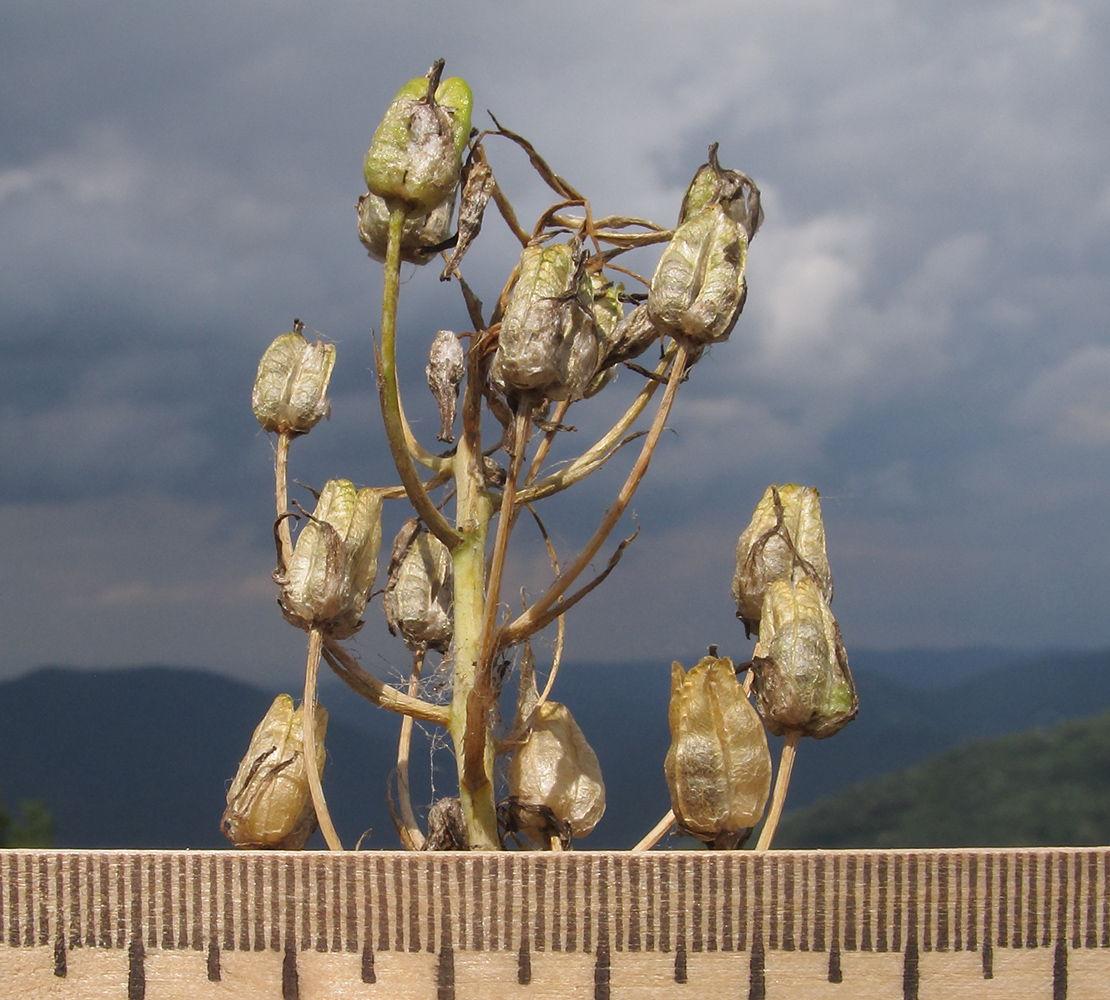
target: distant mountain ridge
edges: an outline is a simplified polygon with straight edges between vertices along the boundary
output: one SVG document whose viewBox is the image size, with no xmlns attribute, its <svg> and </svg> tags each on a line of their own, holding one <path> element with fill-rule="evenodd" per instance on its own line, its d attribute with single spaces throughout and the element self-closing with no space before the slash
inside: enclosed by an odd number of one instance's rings
<svg viewBox="0 0 1110 1000">
<path fill-rule="evenodd" d="M 833 795 L 785 817 L 774 843 L 777 848 L 877 848 L 987 846 L 1092 846 L 1110 843 L 1110 712 L 1093 717 L 960 745 L 906 770 L 876 778 Z"/>
<path fill-rule="evenodd" d="M 254 728 L 277 691 L 269 691 L 200 670 L 150 666 L 109 672 L 45 668 L 0 684 L 0 792 L 11 808 L 23 799 L 40 798 L 56 817 L 59 847 L 225 847 L 218 829 L 225 791 Z M 854 670 L 861 701 L 860 717 L 831 740 L 802 740 L 788 802 L 788 812 L 878 775 L 900 771 L 959 743 L 1087 716 L 1110 708 L 1110 651 L 1018 658 L 943 689 L 921 690 L 860 667 Z M 670 676 L 668 663 L 563 665 L 554 696 L 568 704 L 599 757 L 607 787 L 608 813 L 583 847 L 601 849 L 629 848 L 670 806 L 661 766 L 669 743 L 667 716 Z M 396 757 L 397 716 L 365 704 L 330 678 L 322 684 L 322 700 L 331 712 L 324 783 L 341 837 L 351 847 L 366 828 L 374 830 L 364 846 L 375 848 L 398 846 L 385 804 L 385 783 Z M 427 746 L 418 739 L 413 752 L 414 795 L 418 810 L 427 805 Z M 436 778 L 439 795 L 453 784 L 451 760 L 441 756 Z"/>
</svg>

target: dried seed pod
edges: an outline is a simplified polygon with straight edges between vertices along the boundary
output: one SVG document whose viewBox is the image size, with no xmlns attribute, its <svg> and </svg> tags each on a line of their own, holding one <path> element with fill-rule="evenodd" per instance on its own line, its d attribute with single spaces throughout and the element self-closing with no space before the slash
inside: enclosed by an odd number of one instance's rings
<svg viewBox="0 0 1110 1000">
<path fill-rule="evenodd" d="M 453 426 L 459 389 L 465 370 L 465 356 L 460 340 L 452 331 L 440 330 L 434 339 L 429 352 L 429 363 L 425 369 L 427 381 L 439 408 L 441 427 L 437 437 L 439 441 L 454 442 Z"/>
<path fill-rule="evenodd" d="M 428 816 L 428 834 L 422 849 L 426 851 L 464 851 L 470 848 L 460 799 L 456 797 L 438 799 L 431 806 Z"/>
<path fill-rule="evenodd" d="M 730 659 L 706 656 L 686 673 L 679 662 L 673 664 L 669 717 L 672 741 L 665 760 L 665 773 L 675 816 L 686 831 L 717 848 L 729 849 L 741 846 L 764 812 L 771 784 L 771 760 L 763 725 L 745 695 Z"/>
<path fill-rule="evenodd" d="M 307 433 L 321 418 L 330 415 L 330 403 L 327 397 L 327 391 L 336 356 L 336 348 L 318 339 L 310 345 L 303 336 L 303 324 L 295 319 L 294 331 L 280 336 L 273 341 L 261 358 L 252 392 L 252 407 L 255 415 L 264 430 L 277 433 L 285 432 L 295 436 Z"/>
<path fill-rule="evenodd" d="M 600 351 L 598 331 L 593 316 L 593 288 L 585 269 L 585 258 L 576 242 L 546 246 L 531 244 L 522 252 L 518 275 L 501 323 L 498 345 L 491 367 L 491 380 L 505 392 L 534 393 L 555 400 L 583 398 L 597 370 Z"/>
<path fill-rule="evenodd" d="M 288 694 L 277 696 L 252 736 L 250 744 L 227 794 L 227 806 L 221 821 L 221 830 L 237 847 L 300 850 L 318 826 L 309 788 L 303 746 L 303 714 Z M 325 709 L 318 704 L 314 718 L 317 767 L 322 776 L 325 755 L 324 746 L 328 715 Z"/>
<path fill-rule="evenodd" d="M 426 75 L 409 81 L 397 94 L 375 132 L 364 162 L 364 177 L 369 191 L 385 200 L 386 204 L 401 203 L 410 219 L 427 215 L 455 191 L 459 181 L 462 154 L 469 136 L 473 97 L 469 86 L 460 77 L 440 81 L 444 60 L 438 60 Z"/>
<path fill-rule="evenodd" d="M 315 510 L 299 533 L 286 573 L 278 582 L 282 584 L 281 607 L 286 620 L 303 629 L 320 628 L 325 634 L 338 639 L 347 638 L 362 626 L 361 618 L 376 574 L 381 535 L 381 493 L 369 487 L 358 491 L 348 480 L 329 480 L 320 494 Z"/>
<path fill-rule="evenodd" d="M 568 825 L 573 838 L 584 837 L 593 830 L 605 811 L 605 790 L 598 759 L 566 705 L 548 701 L 536 707 L 538 699 L 530 650 L 522 662 L 521 690 L 516 722 L 520 727 L 533 715 L 534 722 L 525 742 L 516 751 L 510 764 L 508 778 L 510 793 L 518 807 L 515 811 L 519 828 L 546 847 L 550 835 L 560 833 L 544 818 L 548 810 L 559 824 Z"/>
<path fill-rule="evenodd" d="M 742 226 L 749 242 L 761 226 L 764 217 L 760 201 L 760 192 L 752 179 L 742 172 L 721 167 L 717 159 L 718 143 L 713 143 L 709 148 L 708 162 L 700 166 L 685 195 L 679 217 L 679 224 L 711 205 L 721 204 L 731 218 Z"/>
<path fill-rule="evenodd" d="M 447 650 L 453 634 L 452 614 L 452 556 L 442 541 L 422 527 L 418 520 L 410 519 L 404 524 L 395 541 L 383 601 L 387 622 L 392 635 L 400 634 L 410 649 L 429 648 L 442 652 Z"/>
<path fill-rule="evenodd" d="M 401 260 L 419 265 L 427 263 L 434 255 L 434 249 L 445 243 L 451 235 L 451 223 L 454 210 L 455 196 L 453 192 L 428 214 L 406 220 L 402 231 L 401 250 Z M 368 193 L 361 196 L 357 203 L 359 222 L 358 228 L 360 240 L 373 258 L 381 262 L 385 261 L 388 242 L 389 213 L 384 200 L 376 195 Z"/>
<path fill-rule="evenodd" d="M 458 274 L 458 267 L 473 241 L 479 235 L 485 209 L 497 186 L 491 169 L 479 149 L 476 156 L 466 169 L 460 204 L 457 241 L 450 257 L 441 274 L 441 280 L 449 280 L 452 274 Z"/>
<path fill-rule="evenodd" d="M 793 731 L 819 739 L 834 735 L 858 714 L 858 699 L 838 625 L 816 583 L 808 576 L 795 581 L 778 580 L 770 584 L 765 594 L 760 626 L 760 656 L 753 659 L 753 690 L 759 710 L 769 731 L 777 735 Z"/>
<path fill-rule="evenodd" d="M 743 227 L 730 217 L 722 204 L 711 204 L 691 216 L 679 226 L 660 259 L 652 280 L 647 303 L 649 315 L 657 328 L 688 345 L 702 345 L 727 339 L 743 307 L 746 290 L 744 276 L 748 239 Z"/>
<path fill-rule="evenodd" d="M 765 591 L 774 580 L 797 580 L 807 576 L 813 580 L 827 603 L 832 603 L 833 581 L 826 553 L 825 536 L 818 492 L 815 488 L 789 484 L 769 486 L 755 509 L 751 521 L 738 540 L 732 592 L 738 608 L 737 615 L 743 622 L 748 635 L 758 632 Z"/>
</svg>

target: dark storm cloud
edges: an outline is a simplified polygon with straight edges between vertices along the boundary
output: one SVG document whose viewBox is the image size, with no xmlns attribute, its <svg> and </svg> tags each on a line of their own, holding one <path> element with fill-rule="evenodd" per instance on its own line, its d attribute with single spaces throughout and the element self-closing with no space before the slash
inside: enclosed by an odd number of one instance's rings
<svg viewBox="0 0 1110 1000">
<path fill-rule="evenodd" d="M 727 591 L 734 540 L 768 481 L 812 481 L 824 491 L 840 616 L 850 640 L 878 646 L 986 642 L 1043 647 L 1066 620 L 1071 646 L 1110 642 L 1097 586 L 1110 564 L 1110 542 L 1100 530 L 1109 440 L 1110 170 L 1108 15 L 1095 3 L 667 3 L 469 4 L 464 13 L 428 1 L 394 5 L 233 2 L 114 3 L 9 3 L 0 49 L 0 447 L 6 521 L 22 525 L 1 596 L 7 673 L 47 660 L 92 664 L 162 659 L 259 674 L 299 644 L 273 613 L 269 450 L 246 401 L 260 350 L 297 317 L 339 344 L 333 419 L 293 448 L 293 475 L 309 483 L 340 474 L 371 484 L 391 481 L 374 412 L 371 341 L 381 280 L 355 240 L 353 211 L 367 139 L 393 91 L 440 54 L 475 87 L 479 125 L 487 107 L 535 142 L 554 167 L 591 195 L 596 209 L 673 221 L 682 191 L 710 141 L 763 185 L 769 220 L 751 249 L 749 306 L 729 343 L 713 348 L 684 392 L 636 508 L 644 531 L 595 605 L 571 619 L 571 652 L 589 658 L 693 653 L 709 642 L 738 642 Z M 457 291 L 427 270 L 406 270 L 401 306 L 406 403 L 421 434 L 435 422 L 421 379 L 426 343 L 435 328 L 466 326 Z M 570 513 L 553 500 L 544 512 L 562 553 L 570 553 L 614 492 L 631 455 L 582 489 Z M 494 219 L 467 271 L 487 305 L 495 299 L 515 250 Z M 528 221 L 550 200 L 517 150 L 498 146 L 494 168 Z M 583 446 L 599 434 L 637 384 L 632 374 L 574 416 Z M 548 571 L 543 551 L 515 555 L 516 575 L 534 589 Z M 367 654 L 380 647 L 376 623 L 363 640 Z"/>
</svg>

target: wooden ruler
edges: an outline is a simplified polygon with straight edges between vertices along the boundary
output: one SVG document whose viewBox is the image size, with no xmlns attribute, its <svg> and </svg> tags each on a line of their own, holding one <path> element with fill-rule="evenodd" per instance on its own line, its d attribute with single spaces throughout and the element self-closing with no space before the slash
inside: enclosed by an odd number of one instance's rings
<svg viewBox="0 0 1110 1000">
<path fill-rule="evenodd" d="M 57 851 L 0 851 L 0 996 L 28 998 L 307 1000 L 342 997 L 435 1000 L 688 997 L 692 1000 L 805 1000 L 809 998 L 1043 998 L 1049 1000 L 1110 997 L 1110 848 L 1072 849 L 816 852 L 487 853 L 483 854 Z"/>
</svg>

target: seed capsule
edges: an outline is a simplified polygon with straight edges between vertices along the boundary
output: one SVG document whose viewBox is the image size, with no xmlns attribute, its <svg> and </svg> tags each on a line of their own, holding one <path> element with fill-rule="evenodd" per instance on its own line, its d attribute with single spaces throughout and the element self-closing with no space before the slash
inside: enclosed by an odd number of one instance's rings
<svg viewBox="0 0 1110 1000">
<path fill-rule="evenodd" d="M 304 754 L 302 708 L 294 708 L 291 696 L 283 694 L 277 697 L 256 730 L 227 795 L 227 806 L 221 821 L 221 830 L 237 847 L 301 850 L 318 825 L 309 788 Z M 328 712 L 318 704 L 314 717 L 317 767 L 322 775 L 325 754 L 324 747 Z"/>
<path fill-rule="evenodd" d="M 465 355 L 459 338 L 452 331 L 440 330 L 434 339 L 429 352 L 429 363 L 425 369 L 427 381 L 439 408 L 441 423 L 438 440 L 449 443 L 454 441 L 453 428 L 459 389 L 465 370 Z"/>
<path fill-rule="evenodd" d="M 455 202 L 454 191 L 428 214 L 406 220 L 402 231 L 401 250 L 401 260 L 419 265 L 426 264 L 434 255 L 431 249 L 445 243 L 451 235 L 451 225 Z M 360 240 L 373 258 L 381 262 L 385 261 L 388 242 L 389 213 L 384 200 L 376 195 L 368 193 L 361 196 L 357 203 Z"/>
<path fill-rule="evenodd" d="M 825 546 L 825 536 L 818 492 L 815 488 L 791 484 L 769 486 L 755 509 L 751 521 L 738 540 L 732 592 L 738 608 L 737 615 L 743 622 L 748 635 L 758 632 L 766 589 L 774 580 L 794 580 L 811 577 L 827 604 L 832 601 L 833 583 Z"/>
<path fill-rule="evenodd" d="M 742 845 L 764 812 L 771 784 L 771 759 L 763 726 L 736 678 L 731 659 L 706 656 L 686 674 L 679 662 L 673 664 L 669 719 L 673 739 L 665 761 L 665 771 L 674 814 L 684 829 L 714 847 L 728 849 Z"/>
<path fill-rule="evenodd" d="M 299 533 L 286 574 L 277 581 L 283 585 L 280 602 L 285 619 L 302 629 L 320 628 L 325 634 L 338 639 L 347 638 L 362 626 L 361 619 L 376 573 L 381 536 L 381 493 L 369 487 L 358 491 L 348 480 L 329 480 L 321 493 L 315 510 Z"/>
<path fill-rule="evenodd" d="M 395 541 L 390 563 L 383 604 L 389 629 L 394 636 L 400 633 L 409 649 L 429 648 L 443 652 L 447 650 L 453 634 L 451 613 L 452 597 L 452 557 L 444 543 L 421 526 L 417 519 L 406 521 Z"/>
<path fill-rule="evenodd" d="M 294 331 L 280 336 L 273 341 L 261 358 L 252 392 L 252 407 L 255 415 L 264 430 L 277 433 L 286 432 L 294 436 L 307 433 L 321 418 L 330 414 L 330 403 L 327 397 L 327 391 L 336 356 L 336 348 L 318 339 L 310 345 L 303 336 L 303 324 L 295 319 Z"/>
<path fill-rule="evenodd" d="M 593 317 L 593 287 L 585 268 L 585 258 L 576 243 L 547 246 L 529 245 L 520 256 L 519 272 L 501 323 L 498 346 L 490 371 L 493 382 L 507 392 L 534 393 L 553 400 L 582 399 L 598 368 L 600 349 L 598 330 Z"/>
<path fill-rule="evenodd" d="M 743 307 L 746 291 L 744 276 L 748 239 L 742 226 L 729 216 L 723 204 L 710 204 L 690 217 L 678 227 L 660 260 L 652 280 L 647 303 L 650 318 L 658 329 L 689 345 L 702 345 L 727 339 Z"/>
<path fill-rule="evenodd" d="M 783 579 L 770 584 L 765 594 L 760 626 L 760 656 L 753 660 L 753 690 L 759 710 L 769 731 L 778 736 L 791 730 L 819 739 L 834 735 L 858 714 L 858 699 L 839 628 L 823 596 L 812 578 L 804 577 L 794 583 Z"/>
<path fill-rule="evenodd" d="M 364 162 L 364 177 L 369 191 L 385 200 L 387 205 L 396 202 L 404 205 L 408 219 L 427 215 L 454 192 L 459 182 L 462 154 L 469 136 L 473 95 L 465 81 L 458 77 L 440 81 L 444 61 L 439 60 L 426 75 L 409 81 L 397 94 L 375 132 Z"/>
<path fill-rule="evenodd" d="M 598 759 L 566 706 L 555 702 L 545 702 L 536 709 L 538 695 L 529 649 L 522 664 L 521 691 L 517 712 L 517 726 L 522 725 L 534 714 L 534 723 L 523 745 L 516 751 L 510 764 L 508 781 L 518 828 L 546 846 L 551 835 L 560 832 L 558 827 L 568 827 L 573 838 L 584 837 L 593 830 L 605 811 L 605 790 Z"/>
</svg>

